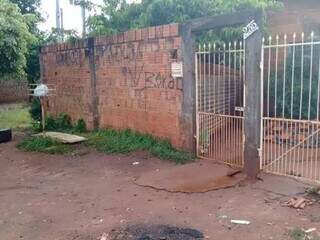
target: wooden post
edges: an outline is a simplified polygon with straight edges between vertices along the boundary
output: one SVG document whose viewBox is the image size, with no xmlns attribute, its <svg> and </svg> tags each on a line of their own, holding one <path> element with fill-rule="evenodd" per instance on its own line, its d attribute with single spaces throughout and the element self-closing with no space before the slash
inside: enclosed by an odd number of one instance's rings
<svg viewBox="0 0 320 240">
<path fill-rule="evenodd" d="M 180 26 L 180 34 L 182 38 L 183 65 L 183 81 L 182 88 L 183 86 L 182 121 L 183 131 L 187 140 L 186 143 L 185 149 L 190 151 L 195 154 L 197 149 L 196 144 L 196 96 L 195 68 L 195 60 L 194 62 L 195 54 L 195 34 L 192 32 L 189 24 L 181 25 Z"/>
<path fill-rule="evenodd" d="M 43 97 L 38 97 L 40 98 L 41 110 L 41 116 L 42 120 L 41 118 L 42 126 L 42 132 L 44 136 L 45 134 L 45 113 L 43 103 L 44 105 L 43 101 Z"/>
<path fill-rule="evenodd" d="M 88 53 L 89 64 L 91 76 L 90 77 L 91 100 L 91 108 L 93 119 L 93 128 L 98 130 L 99 126 L 99 119 L 98 105 L 97 84 L 96 68 L 95 57 L 95 42 L 93 37 L 87 39 Z"/>
<path fill-rule="evenodd" d="M 245 43 L 245 92 L 244 90 L 245 98 L 244 123 L 245 140 L 244 153 L 244 169 L 248 178 L 255 179 L 260 170 L 260 151 L 261 117 L 261 90 L 262 86 L 261 81 L 261 68 L 260 70 L 261 62 L 262 38 L 262 34 L 259 29 L 246 38 Z M 260 29 L 262 28 L 262 17 L 258 17 L 260 18 L 254 19 Z M 252 20 L 251 18 L 248 22 Z"/>
</svg>

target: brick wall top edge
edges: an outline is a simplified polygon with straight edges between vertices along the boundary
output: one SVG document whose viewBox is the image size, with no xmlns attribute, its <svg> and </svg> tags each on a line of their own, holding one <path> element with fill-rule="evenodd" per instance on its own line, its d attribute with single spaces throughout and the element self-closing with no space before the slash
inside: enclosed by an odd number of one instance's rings
<svg viewBox="0 0 320 240">
<path fill-rule="evenodd" d="M 86 48 L 88 44 L 88 39 L 80 39 L 73 42 L 68 42 L 58 43 L 47 45 L 41 46 L 41 53 L 54 52 L 68 50 L 83 48 Z"/>
<path fill-rule="evenodd" d="M 180 24 L 176 23 L 173 23 L 165 25 L 153 26 L 145 28 L 138 29 L 134 29 L 111 36 L 100 36 L 94 37 L 94 44 L 97 45 L 113 44 L 134 41 L 146 40 L 148 39 L 159 38 L 174 37 L 179 36 L 179 28 Z M 41 53 L 53 52 L 60 51 L 84 48 L 88 47 L 88 39 L 80 39 L 71 44 L 67 42 L 48 45 L 41 46 Z"/>
</svg>

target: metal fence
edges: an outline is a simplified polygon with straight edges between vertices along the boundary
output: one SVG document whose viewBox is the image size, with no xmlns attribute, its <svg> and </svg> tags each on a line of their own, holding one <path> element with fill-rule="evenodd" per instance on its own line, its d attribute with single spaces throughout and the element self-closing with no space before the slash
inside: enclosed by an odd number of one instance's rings
<svg viewBox="0 0 320 240">
<path fill-rule="evenodd" d="M 234 166 L 243 167 L 243 129 L 244 127 L 243 122 L 244 90 L 243 86 L 244 74 L 244 55 L 243 42 L 235 42 L 227 44 L 208 44 L 200 45 L 195 57 L 196 66 L 197 106 L 197 152 L 199 157 L 223 162 Z"/>
<path fill-rule="evenodd" d="M 262 67 L 263 94 L 262 153 L 261 168 L 266 171 L 277 174 L 297 177 L 316 181 L 320 181 L 320 151 L 319 153 L 320 141 L 319 134 L 320 130 L 319 107 L 320 93 L 320 43 L 312 32 L 308 37 L 303 33 L 300 35 L 270 37 L 264 40 L 262 55 L 263 69 Z"/>
</svg>

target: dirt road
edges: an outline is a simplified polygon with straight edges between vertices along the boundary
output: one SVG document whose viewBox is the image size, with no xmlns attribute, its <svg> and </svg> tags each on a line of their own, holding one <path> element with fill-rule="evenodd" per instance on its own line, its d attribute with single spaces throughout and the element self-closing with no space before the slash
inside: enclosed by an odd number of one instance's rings
<svg viewBox="0 0 320 240">
<path fill-rule="evenodd" d="M 268 239 L 281 240 L 290 239 L 288 235 L 289 230 L 295 227 L 301 227 L 306 229 L 315 227 L 320 231 L 320 207 L 316 205 L 311 206 L 300 212 L 290 208 L 281 206 L 280 202 L 284 201 L 293 194 L 303 191 L 304 186 L 291 179 L 268 176 L 264 176 L 264 181 L 256 184 L 221 190 L 200 194 L 188 194 L 170 193 L 137 186 L 131 181 L 140 174 L 157 169 L 161 170 L 172 167 L 172 163 L 149 158 L 144 153 L 138 153 L 133 156 L 110 156 L 94 152 L 81 156 L 52 156 L 41 154 L 24 153 L 14 147 L 16 143 L 0 144 L 0 240 L 6 240 L 25 239 L 30 240 L 84 240 L 99 239 L 103 232 L 108 233 L 112 230 L 136 224 L 166 224 L 174 226 L 189 227 L 199 230 L 209 239 L 246 240 Z M 230 225 L 230 219 L 239 219 L 251 221 L 251 225 Z M 132 165 L 137 161 L 141 163 L 137 165 Z M 199 172 L 189 178 L 195 178 Z"/>
</svg>

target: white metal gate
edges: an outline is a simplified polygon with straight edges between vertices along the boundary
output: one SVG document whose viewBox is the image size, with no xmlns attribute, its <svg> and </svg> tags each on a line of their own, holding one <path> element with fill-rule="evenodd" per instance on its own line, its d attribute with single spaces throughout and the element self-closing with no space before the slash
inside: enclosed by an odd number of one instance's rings
<svg viewBox="0 0 320 240">
<path fill-rule="evenodd" d="M 244 162 L 244 145 L 243 141 L 244 123 L 243 119 L 244 99 L 244 53 L 243 42 L 236 42 L 227 44 L 208 44 L 200 45 L 195 55 L 196 73 L 196 90 L 197 108 L 196 112 L 197 120 L 197 153 L 198 157 L 223 162 L 238 167 L 242 167 Z"/>
<path fill-rule="evenodd" d="M 320 181 L 320 121 L 319 117 L 320 83 L 320 41 L 317 41 L 313 33 L 306 37 L 303 33 L 300 35 L 287 36 L 265 39 L 262 52 L 262 70 L 263 92 L 262 145 L 261 168 L 265 171 L 277 174 L 297 177 L 315 181 Z"/>
</svg>

